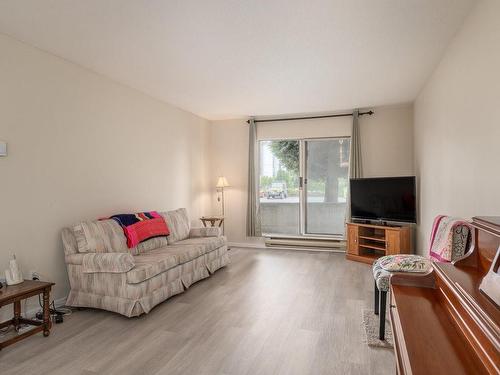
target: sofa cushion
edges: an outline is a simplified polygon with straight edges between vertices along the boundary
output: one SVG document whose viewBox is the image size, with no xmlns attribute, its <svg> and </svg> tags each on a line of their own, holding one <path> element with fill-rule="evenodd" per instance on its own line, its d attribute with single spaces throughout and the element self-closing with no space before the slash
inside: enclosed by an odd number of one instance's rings
<svg viewBox="0 0 500 375">
<path fill-rule="evenodd" d="M 177 242 L 176 245 L 195 245 L 204 247 L 204 253 L 206 253 L 214 250 L 225 245 L 226 243 L 226 237 L 222 236 L 218 237 L 202 237 L 190 238 L 183 240 Z"/>
<path fill-rule="evenodd" d="M 226 240 L 225 237 L 209 237 L 205 238 L 196 238 L 179 241 L 175 245 L 171 245 L 142 254 L 134 256 L 134 260 L 136 265 L 133 269 L 127 272 L 127 283 L 132 284 L 139 283 L 144 281 L 180 264 L 184 264 L 225 245 Z"/>
<path fill-rule="evenodd" d="M 140 243 L 135 247 L 128 250 L 134 255 L 136 255 L 146 253 L 153 250 L 161 248 L 166 247 L 168 243 L 167 241 L 167 237 L 163 236 L 159 237 L 157 237 L 144 241 Z"/>
<path fill-rule="evenodd" d="M 136 265 L 137 266 L 128 272 L 127 273 L 127 283 L 133 284 L 142 282 L 146 280 L 170 269 L 178 265 L 179 263 L 179 258 L 177 255 L 170 252 L 170 247 L 162 247 L 164 248 L 156 249 L 144 254 L 133 256 Z"/>
<path fill-rule="evenodd" d="M 134 267 L 135 263 L 132 255 L 127 253 L 88 253 L 83 255 L 82 268 L 84 273 L 106 272 L 111 273 L 124 273 L 130 270 Z"/>
<path fill-rule="evenodd" d="M 107 219 L 109 220 L 91 221 L 85 221 L 73 226 L 73 232 L 76 240 L 78 252 L 82 253 L 87 252 L 107 253 L 108 252 L 128 252 L 126 241 L 123 231 L 119 224 L 113 220 Z"/>
<path fill-rule="evenodd" d="M 190 223 L 187 212 L 186 208 L 181 208 L 173 211 L 163 212 L 159 213 L 165 218 L 170 231 L 170 234 L 167 240 L 170 245 L 180 240 L 185 239 L 189 237 L 190 227 Z"/>
<path fill-rule="evenodd" d="M 177 256 L 179 261 L 179 264 L 183 264 L 190 261 L 195 259 L 205 254 L 205 250 L 204 246 L 200 245 L 180 245 L 174 244 L 176 245 L 169 245 L 168 250 L 169 254 Z"/>
<path fill-rule="evenodd" d="M 115 220 L 109 219 L 104 220 L 86 221 L 73 226 L 73 232 L 76 242 L 78 253 L 84 253 L 88 252 L 95 253 L 128 252 L 134 255 L 144 253 L 162 247 L 167 246 L 167 238 L 162 236 L 149 239 L 140 243 L 135 247 L 128 249 L 127 244 L 127 240 L 124 234 L 123 229 Z"/>
<path fill-rule="evenodd" d="M 222 231 L 220 227 L 198 227 L 196 228 L 192 228 L 190 229 L 189 238 L 204 237 L 218 237 L 222 235 Z"/>
</svg>

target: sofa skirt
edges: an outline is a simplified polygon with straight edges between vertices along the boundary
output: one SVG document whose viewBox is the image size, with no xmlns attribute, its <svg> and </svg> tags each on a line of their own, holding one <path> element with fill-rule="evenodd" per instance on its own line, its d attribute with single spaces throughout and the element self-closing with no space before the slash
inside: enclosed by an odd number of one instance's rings
<svg viewBox="0 0 500 375">
<path fill-rule="evenodd" d="M 179 278 L 165 286 L 156 290 L 145 296 L 137 300 L 114 296 L 106 296 L 95 294 L 88 292 L 71 290 L 66 301 L 66 306 L 79 307 L 88 307 L 106 310 L 118 313 L 125 316 L 130 317 L 138 316 L 148 312 L 155 306 L 167 299 L 184 291 L 184 286 Z"/>
<path fill-rule="evenodd" d="M 126 274 L 105 274 L 101 273 L 91 274 L 83 274 L 79 265 L 68 265 L 71 289 L 65 305 L 75 307 L 85 307 L 96 308 L 115 312 L 128 317 L 138 316 L 150 312 L 152 308 L 169 298 L 182 292 L 196 282 L 208 277 L 217 270 L 227 265 L 230 261 L 226 245 L 191 261 L 178 266 L 141 283 L 135 284 L 126 284 Z M 113 283 L 113 287 L 107 283 Z"/>
<path fill-rule="evenodd" d="M 229 254 L 227 252 L 227 245 L 217 249 L 205 255 L 205 260 L 208 271 L 212 274 L 219 269 L 229 264 L 230 262 Z"/>
</svg>

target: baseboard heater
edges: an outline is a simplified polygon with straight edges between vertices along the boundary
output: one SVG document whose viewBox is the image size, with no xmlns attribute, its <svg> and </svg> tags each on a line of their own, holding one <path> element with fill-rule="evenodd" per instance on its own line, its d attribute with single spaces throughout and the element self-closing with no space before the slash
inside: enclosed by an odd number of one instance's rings
<svg viewBox="0 0 500 375">
<path fill-rule="evenodd" d="M 302 238 L 296 237 L 292 238 L 278 237 L 266 237 L 265 242 L 266 247 L 285 248 L 292 248 L 304 250 L 315 250 L 330 251 L 345 252 L 346 246 L 345 240 L 341 239 L 326 239 Z"/>
</svg>

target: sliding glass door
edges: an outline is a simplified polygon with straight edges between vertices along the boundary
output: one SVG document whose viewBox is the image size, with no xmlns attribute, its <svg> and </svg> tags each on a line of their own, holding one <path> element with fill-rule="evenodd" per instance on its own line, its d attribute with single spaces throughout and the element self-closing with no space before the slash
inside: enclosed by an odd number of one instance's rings
<svg viewBox="0 0 500 375">
<path fill-rule="evenodd" d="M 270 234 L 290 236 L 343 236 L 346 207 L 350 138 L 328 138 L 326 139 L 277 140 L 260 141 L 260 206 L 262 230 L 263 234 Z"/>
<path fill-rule="evenodd" d="M 299 235 L 300 231 L 299 177 L 300 168 L 299 163 L 300 159 L 299 154 L 299 140 L 288 140 L 284 141 L 260 141 L 260 202 L 261 222 L 262 232 L 268 234 Z"/>
<path fill-rule="evenodd" d="M 350 142 L 349 138 L 338 138 L 334 139 L 308 140 L 305 143 L 304 198 L 304 233 L 315 235 L 343 235 L 346 210 L 349 161 L 349 150 Z"/>
</svg>

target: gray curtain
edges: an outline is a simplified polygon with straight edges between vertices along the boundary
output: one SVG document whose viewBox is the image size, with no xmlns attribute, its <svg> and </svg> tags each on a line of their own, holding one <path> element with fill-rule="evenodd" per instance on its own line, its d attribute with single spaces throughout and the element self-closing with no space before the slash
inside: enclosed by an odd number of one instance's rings
<svg viewBox="0 0 500 375">
<path fill-rule="evenodd" d="M 363 176 L 362 169 L 361 144 L 359 124 L 359 110 L 355 109 L 353 113 L 352 131 L 350 143 L 349 173 L 349 178 L 359 178 Z M 348 196 L 346 212 L 346 222 L 349 222 L 351 219 L 350 202 L 350 190 Z"/>
<path fill-rule="evenodd" d="M 351 137 L 349 174 L 350 178 L 358 178 L 362 177 L 362 168 L 361 145 L 359 123 L 359 110 L 354 110 L 353 113 L 352 134 Z"/>
<path fill-rule="evenodd" d="M 250 119 L 249 126 L 249 153 L 248 176 L 248 190 L 247 213 L 247 225 L 246 232 L 248 237 L 257 237 L 261 236 L 260 206 L 259 203 L 259 191 L 258 168 L 259 164 L 258 153 L 259 152 L 256 134 L 256 125 L 254 119 Z"/>
</svg>

